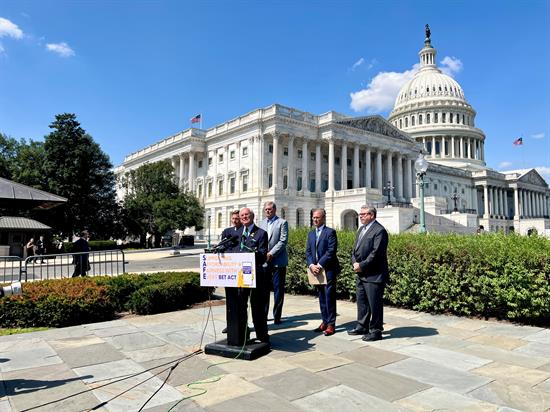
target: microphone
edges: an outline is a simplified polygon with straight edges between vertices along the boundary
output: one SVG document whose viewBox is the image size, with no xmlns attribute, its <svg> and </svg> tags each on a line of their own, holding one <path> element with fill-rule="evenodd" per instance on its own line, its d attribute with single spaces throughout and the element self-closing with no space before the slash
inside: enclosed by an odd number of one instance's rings
<svg viewBox="0 0 550 412">
<path fill-rule="evenodd" d="M 239 238 L 239 234 L 235 234 L 230 237 L 229 237 L 222 239 L 223 240 L 211 249 L 213 249 L 219 251 L 225 250 L 229 245 L 236 244 Z"/>
</svg>

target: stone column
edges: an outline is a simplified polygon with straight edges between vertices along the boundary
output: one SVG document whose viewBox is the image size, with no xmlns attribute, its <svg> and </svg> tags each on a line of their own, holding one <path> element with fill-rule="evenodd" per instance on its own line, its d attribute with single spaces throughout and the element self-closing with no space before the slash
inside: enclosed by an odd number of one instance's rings
<svg viewBox="0 0 550 412">
<path fill-rule="evenodd" d="M 422 137 L 422 150 L 425 154 L 427 152 L 426 145 L 426 137 Z"/>
<path fill-rule="evenodd" d="M 308 143 L 306 139 L 304 138 L 302 145 L 302 190 L 304 194 L 310 193 L 309 192 L 309 188 L 308 183 L 309 185 L 308 157 L 309 153 L 308 152 Z"/>
<path fill-rule="evenodd" d="M 455 135 L 451 136 L 451 157 L 453 158 L 457 157 L 455 155 L 455 141 L 454 136 Z"/>
<path fill-rule="evenodd" d="M 507 220 L 509 218 L 508 201 L 507 196 L 508 192 L 507 189 L 503 189 L 503 193 L 504 209 L 504 216 Z"/>
<path fill-rule="evenodd" d="M 414 198 L 417 196 L 416 189 L 416 173 L 414 167 L 415 160 L 411 160 L 413 159 L 407 161 L 410 165 L 411 172 L 412 176 L 411 187 L 411 197 Z"/>
<path fill-rule="evenodd" d="M 412 177 L 411 162 L 406 156 L 405 159 L 405 166 L 404 181 L 405 179 L 404 188 L 404 193 L 405 201 L 410 201 L 410 200 L 412 196 Z"/>
<path fill-rule="evenodd" d="M 505 202 L 504 200 L 505 194 L 504 189 L 500 188 L 499 191 L 499 195 L 500 205 L 499 203 L 500 209 L 500 214 L 504 219 L 506 215 L 505 207 L 504 206 Z"/>
<path fill-rule="evenodd" d="M 459 156 L 460 158 L 464 158 L 464 137 L 462 136 L 460 136 L 460 141 Z"/>
<path fill-rule="evenodd" d="M 287 165 L 288 175 L 288 183 L 287 187 L 289 191 L 291 190 L 295 190 L 296 184 L 296 169 L 294 159 L 294 136 L 289 136 L 288 141 L 288 161 Z"/>
<path fill-rule="evenodd" d="M 484 194 L 484 218 L 488 218 L 490 217 L 489 200 L 489 190 L 487 185 L 485 185 L 483 186 Z"/>
<path fill-rule="evenodd" d="M 331 140 L 329 140 L 329 148 L 328 171 L 328 186 L 327 191 L 332 193 L 335 189 L 335 153 L 334 142 L 331 138 Z"/>
<path fill-rule="evenodd" d="M 443 136 L 442 135 L 441 142 L 441 158 L 445 158 L 446 157 L 445 152 L 445 148 L 446 138 Z"/>
<path fill-rule="evenodd" d="M 472 200 L 471 209 L 475 210 L 476 215 L 478 212 L 478 203 L 477 188 L 474 186 L 471 190 Z"/>
<path fill-rule="evenodd" d="M 359 188 L 360 186 L 360 181 L 359 160 L 359 145 L 356 143 L 354 146 L 354 150 L 353 169 L 353 188 Z"/>
<path fill-rule="evenodd" d="M 515 220 L 519 220 L 520 218 L 519 199 L 519 191 L 517 187 L 515 188 L 514 189 L 514 218 Z"/>
<path fill-rule="evenodd" d="M 435 136 L 433 137 L 432 138 L 432 144 L 431 157 L 434 158 L 436 157 L 436 140 Z"/>
<path fill-rule="evenodd" d="M 391 151 L 387 151 L 386 174 L 387 180 L 387 181 L 391 182 L 393 186 L 393 170 L 392 157 L 392 153 Z"/>
<path fill-rule="evenodd" d="M 378 149 L 376 153 L 375 177 L 376 187 L 378 189 L 382 190 L 383 186 L 382 165 L 382 152 Z"/>
<path fill-rule="evenodd" d="M 272 165 L 272 187 L 275 191 L 278 187 L 279 167 L 279 158 L 278 154 L 279 148 L 278 150 L 279 137 L 276 131 L 273 135 L 273 142 Z"/>
<path fill-rule="evenodd" d="M 184 153 L 181 153 L 179 156 L 179 179 L 178 186 L 181 188 L 179 189 L 183 188 L 184 180 Z"/>
<path fill-rule="evenodd" d="M 195 190 L 195 185 L 196 171 L 195 166 L 196 168 L 195 161 L 195 153 L 191 151 L 190 153 L 189 151 L 189 189 L 193 194 Z"/>
<path fill-rule="evenodd" d="M 402 201 L 403 199 L 403 170 L 402 163 L 403 159 L 401 154 L 398 154 L 397 157 L 397 195 L 398 201 Z"/>
<path fill-rule="evenodd" d="M 371 175 L 371 151 L 369 147 L 367 147 L 365 153 L 365 163 L 364 161 L 365 167 L 365 187 L 367 188 L 371 188 L 371 184 L 372 180 Z"/>
<path fill-rule="evenodd" d="M 484 142 L 482 141 L 480 141 L 480 150 L 481 160 L 484 160 L 485 156 L 484 155 Z"/>
<path fill-rule="evenodd" d="M 347 188 L 347 143 L 343 142 L 341 150 L 341 190 L 346 190 Z"/>
<path fill-rule="evenodd" d="M 316 159 L 315 180 L 315 189 L 316 193 L 320 193 L 321 191 L 321 143 L 317 141 L 316 148 Z"/>
</svg>

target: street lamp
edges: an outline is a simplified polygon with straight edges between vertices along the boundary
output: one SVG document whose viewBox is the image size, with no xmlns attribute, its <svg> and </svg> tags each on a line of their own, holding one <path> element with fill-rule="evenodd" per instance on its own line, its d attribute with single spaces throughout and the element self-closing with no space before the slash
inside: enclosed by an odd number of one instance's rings
<svg viewBox="0 0 550 412">
<path fill-rule="evenodd" d="M 426 233 L 425 219 L 424 202 L 424 177 L 428 168 L 428 163 L 421 152 L 419 155 L 415 162 L 415 168 L 417 180 L 417 183 L 419 187 L 420 209 L 420 222 L 419 233 Z"/>
<path fill-rule="evenodd" d="M 387 191 L 387 198 L 388 196 L 387 204 L 388 206 L 391 205 L 391 195 L 393 191 L 395 188 L 391 183 L 391 181 L 388 181 L 386 186 L 383 189 Z"/>
<path fill-rule="evenodd" d="M 460 196 L 456 191 L 451 195 L 450 199 L 454 201 L 454 207 L 453 212 L 458 212 L 457 203 L 457 202 L 460 198 Z"/>
<path fill-rule="evenodd" d="M 211 215 L 208 215 L 208 237 L 207 246 L 209 250 L 211 247 L 211 231 L 210 233 L 211 227 Z"/>
</svg>

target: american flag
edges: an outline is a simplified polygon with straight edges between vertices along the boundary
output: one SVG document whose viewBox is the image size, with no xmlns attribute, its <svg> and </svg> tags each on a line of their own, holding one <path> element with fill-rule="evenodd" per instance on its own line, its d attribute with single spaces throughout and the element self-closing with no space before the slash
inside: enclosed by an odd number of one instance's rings
<svg viewBox="0 0 550 412">
<path fill-rule="evenodd" d="M 517 139 L 513 141 L 513 145 L 518 145 L 516 146 L 523 145 L 523 141 L 522 137 L 521 137 L 517 138 Z"/>
<path fill-rule="evenodd" d="M 201 119 L 201 114 L 197 114 L 197 115 L 190 119 L 190 120 L 192 124 L 195 123 L 199 123 Z"/>
</svg>

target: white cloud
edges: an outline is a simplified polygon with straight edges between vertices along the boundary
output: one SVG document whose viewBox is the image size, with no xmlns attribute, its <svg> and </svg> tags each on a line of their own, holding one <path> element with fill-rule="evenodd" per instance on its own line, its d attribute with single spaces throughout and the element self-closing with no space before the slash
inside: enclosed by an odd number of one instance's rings
<svg viewBox="0 0 550 412">
<path fill-rule="evenodd" d="M 545 178 L 545 180 L 549 181 L 550 179 L 550 167 L 546 166 L 538 166 L 540 167 L 535 167 L 535 168 L 540 175 Z"/>
<path fill-rule="evenodd" d="M 60 42 L 62 43 L 52 43 L 46 44 L 47 51 L 48 50 L 58 54 L 63 57 L 70 57 L 75 55 L 75 53 L 73 49 L 66 43 L 64 42 Z"/>
<path fill-rule="evenodd" d="M 506 169 L 512 166 L 512 162 L 507 161 L 503 161 L 499 163 L 499 169 Z"/>
<path fill-rule="evenodd" d="M 376 113 L 382 112 L 392 108 L 394 104 L 397 95 L 402 86 L 407 82 L 413 78 L 414 74 L 418 71 L 419 66 L 417 63 L 409 70 L 402 72 L 381 72 L 374 76 L 365 89 L 355 92 L 350 93 L 351 101 L 350 106 L 354 111 L 359 112 L 365 110 Z"/>
<path fill-rule="evenodd" d="M 463 68 L 463 64 L 460 59 L 457 58 L 453 56 L 454 57 L 445 56 L 440 63 L 442 63 L 441 64 L 440 68 L 442 72 L 450 76 L 454 76 L 454 74 L 459 73 Z"/>
<path fill-rule="evenodd" d="M 544 139 L 545 135 L 545 133 L 543 132 L 539 133 L 538 133 L 531 135 L 532 138 L 537 139 Z"/>
<path fill-rule="evenodd" d="M 360 66 L 365 63 L 365 59 L 362 57 L 352 65 L 351 70 L 353 71 Z"/>
<path fill-rule="evenodd" d="M 23 36 L 23 31 L 15 24 L 9 20 L 4 18 L 0 17 L 0 37 L 11 37 L 17 39 L 21 39 Z"/>
</svg>

